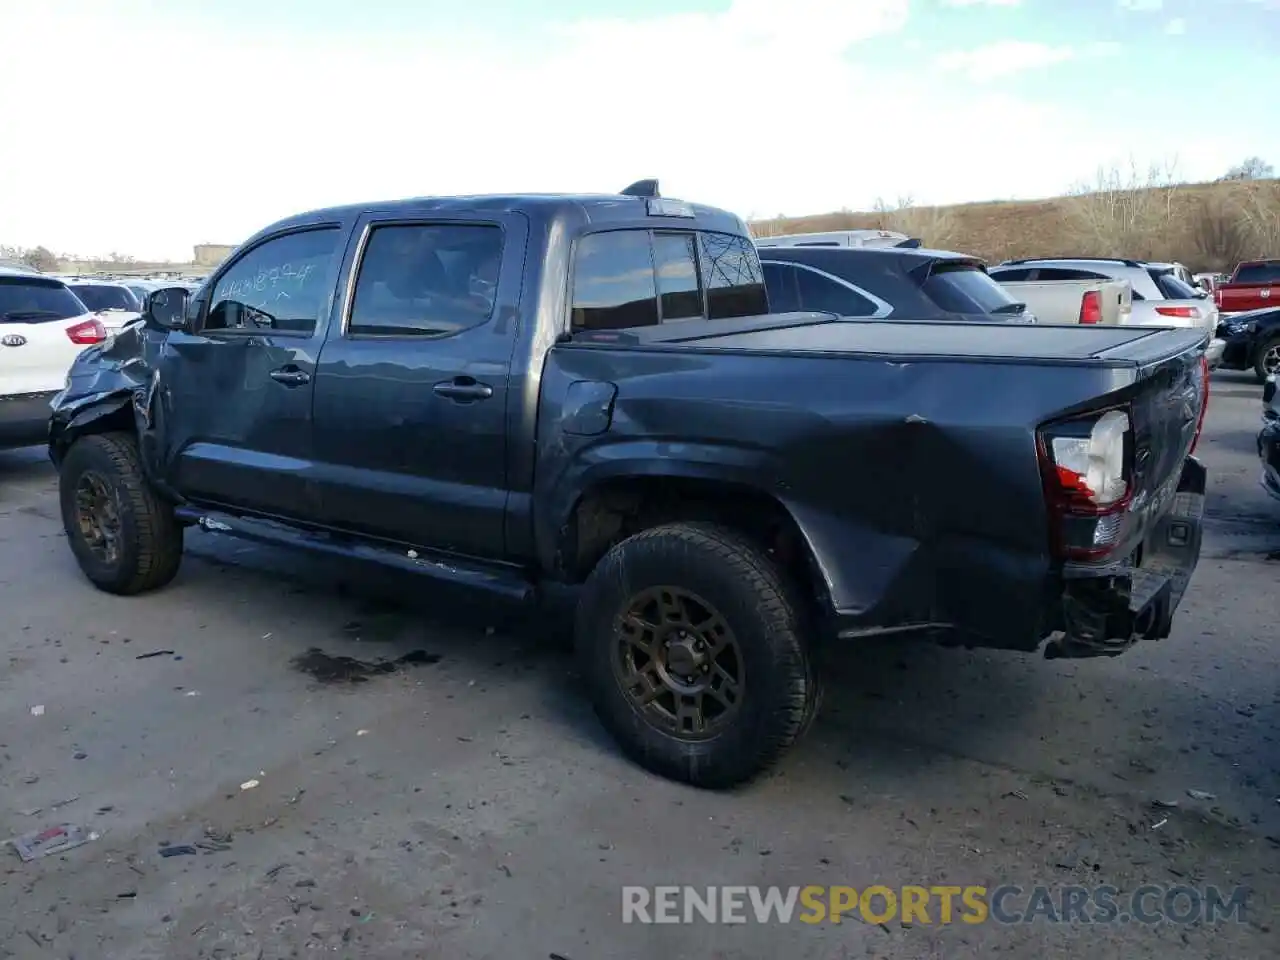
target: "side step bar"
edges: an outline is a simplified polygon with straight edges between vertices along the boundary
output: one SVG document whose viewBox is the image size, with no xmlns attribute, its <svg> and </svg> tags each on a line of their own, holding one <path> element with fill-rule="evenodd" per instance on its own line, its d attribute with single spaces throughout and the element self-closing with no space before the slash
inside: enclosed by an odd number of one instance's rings
<svg viewBox="0 0 1280 960">
<path fill-rule="evenodd" d="M 178 520 L 209 531 L 270 545 L 371 562 L 430 577 L 438 581 L 475 588 L 521 603 L 531 602 L 536 596 L 533 585 L 515 568 L 424 550 L 401 548 L 373 543 L 324 531 L 300 529 L 265 519 L 243 517 L 187 505 L 174 509 Z"/>
</svg>

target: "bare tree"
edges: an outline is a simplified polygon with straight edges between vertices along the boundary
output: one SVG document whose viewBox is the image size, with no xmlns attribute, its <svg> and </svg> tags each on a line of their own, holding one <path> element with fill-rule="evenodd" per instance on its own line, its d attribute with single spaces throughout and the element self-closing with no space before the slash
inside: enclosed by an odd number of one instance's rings
<svg viewBox="0 0 1280 960">
<path fill-rule="evenodd" d="M 1072 191 L 1068 211 L 1080 254 L 1148 259 L 1171 255 L 1171 235 L 1177 225 L 1178 213 L 1175 199 L 1182 185 L 1176 177 L 1176 161 L 1153 163 L 1144 172 L 1131 160 L 1128 170 L 1117 167 L 1099 169 L 1092 183 L 1079 184 Z"/>
<path fill-rule="evenodd" d="M 1252 239 L 1250 226 L 1243 216 L 1239 203 L 1233 198 L 1215 194 L 1201 200 L 1191 216 L 1190 232 L 1198 256 L 1195 262 L 1202 268 L 1217 271 L 1227 271 L 1237 263 L 1251 255 Z"/>
<path fill-rule="evenodd" d="M 1250 181 L 1275 178 L 1275 168 L 1256 155 L 1248 158 L 1241 163 L 1229 169 L 1227 173 L 1218 180 L 1222 181 Z"/>
<path fill-rule="evenodd" d="M 1241 217 L 1248 229 L 1253 250 L 1248 256 L 1265 257 L 1275 256 L 1280 249 L 1280 183 L 1252 182 L 1242 185 L 1237 203 Z"/>
</svg>

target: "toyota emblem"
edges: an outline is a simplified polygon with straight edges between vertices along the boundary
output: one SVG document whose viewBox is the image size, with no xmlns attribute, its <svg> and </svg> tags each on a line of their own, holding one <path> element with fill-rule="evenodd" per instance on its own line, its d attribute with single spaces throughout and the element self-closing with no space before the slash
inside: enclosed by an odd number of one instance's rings
<svg viewBox="0 0 1280 960">
<path fill-rule="evenodd" d="M 0 337 L 0 344 L 9 347 L 19 347 L 27 343 L 26 338 L 18 334 L 8 334 Z"/>
</svg>

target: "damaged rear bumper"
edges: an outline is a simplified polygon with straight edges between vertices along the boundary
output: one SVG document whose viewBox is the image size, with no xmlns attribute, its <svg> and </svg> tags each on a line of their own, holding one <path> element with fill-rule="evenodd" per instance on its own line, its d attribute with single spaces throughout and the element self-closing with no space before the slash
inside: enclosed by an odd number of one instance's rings
<svg viewBox="0 0 1280 960">
<path fill-rule="evenodd" d="M 1051 638 L 1044 651 L 1047 658 L 1074 658 L 1119 655 L 1141 640 L 1165 638 L 1169 635 L 1175 613 L 1197 565 L 1201 548 L 1207 470 L 1197 459 L 1188 456 L 1170 509 L 1155 525 L 1134 555 L 1122 567 L 1105 571 L 1075 571 L 1064 580 L 1061 631 Z"/>
</svg>

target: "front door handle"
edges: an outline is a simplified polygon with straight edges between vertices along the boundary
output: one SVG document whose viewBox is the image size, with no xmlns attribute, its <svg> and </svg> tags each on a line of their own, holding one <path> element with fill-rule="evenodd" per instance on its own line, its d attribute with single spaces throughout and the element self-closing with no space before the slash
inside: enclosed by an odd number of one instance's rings
<svg viewBox="0 0 1280 960">
<path fill-rule="evenodd" d="M 438 396 L 464 403 L 490 398 L 493 394 L 492 387 L 467 376 L 460 376 L 448 381 L 437 382 L 433 387 L 433 392 Z"/>
<path fill-rule="evenodd" d="M 272 379 L 287 386 L 298 386 L 306 384 L 311 380 L 310 374 L 295 367 L 285 367 L 273 371 L 269 374 Z"/>
</svg>

